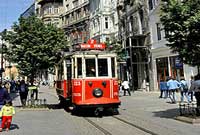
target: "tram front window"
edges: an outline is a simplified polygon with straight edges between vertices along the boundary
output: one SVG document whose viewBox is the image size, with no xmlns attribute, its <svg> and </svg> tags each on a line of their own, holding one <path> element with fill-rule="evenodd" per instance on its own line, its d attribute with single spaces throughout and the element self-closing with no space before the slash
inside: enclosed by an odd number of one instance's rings
<svg viewBox="0 0 200 135">
<path fill-rule="evenodd" d="M 108 66 L 107 59 L 98 59 L 98 71 L 99 75 L 97 76 L 108 76 Z"/>
<path fill-rule="evenodd" d="M 85 63 L 86 61 L 86 77 L 95 77 L 96 76 L 96 72 L 95 67 L 96 67 L 95 63 L 95 59 L 86 59 Z"/>
</svg>

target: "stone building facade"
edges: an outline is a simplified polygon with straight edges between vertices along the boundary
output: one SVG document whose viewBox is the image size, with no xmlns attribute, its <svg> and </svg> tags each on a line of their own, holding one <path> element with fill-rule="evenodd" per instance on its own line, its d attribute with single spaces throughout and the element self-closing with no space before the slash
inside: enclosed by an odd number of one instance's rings
<svg viewBox="0 0 200 135">
<path fill-rule="evenodd" d="M 150 73 L 150 41 L 150 37 L 148 21 L 148 4 L 147 0 L 118 0 L 118 4 L 117 6 L 119 18 L 119 34 L 120 40 L 124 48 L 126 55 L 125 59 L 126 63 L 124 66 L 124 70 L 126 75 L 121 79 L 129 80 L 132 88 L 135 90 L 149 90 L 149 84 L 151 84 Z"/>
</svg>

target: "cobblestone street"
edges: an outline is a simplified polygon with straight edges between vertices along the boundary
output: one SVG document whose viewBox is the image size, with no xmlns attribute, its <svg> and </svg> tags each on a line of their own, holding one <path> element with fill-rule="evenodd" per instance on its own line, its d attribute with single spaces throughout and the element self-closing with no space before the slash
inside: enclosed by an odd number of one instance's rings
<svg viewBox="0 0 200 135">
<path fill-rule="evenodd" d="M 132 96 L 122 96 L 121 99 L 122 103 L 119 109 L 120 115 L 113 116 L 105 116 L 101 118 L 92 117 L 90 116 L 86 117 L 71 115 L 71 113 L 67 112 L 63 109 L 57 107 L 59 102 L 54 89 L 50 89 L 46 86 L 40 86 L 39 99 L 47 99 L 48 109 L 25 109 L 19 108 L 20 104 L 18 95 L 16 95 L 13 102 L 16 107 L 16 114 L 14 117 L 11 130 L 8 133 L 4 131 L 0 134 L 19 135 L 36 135 L 40 134 L 49 135 L 67 135 L 65 134 L 74 135 L 99 135 L 108 134 L 119 135 L 121 134 L 126 135 L 135 134 L 140 135 L 144 134 L 173 135 L 188 135 L 186 134 L 194 135 L 198 135 L 200 131 L 199 125 L 194 125 L 178 121 L 173 118 L 178 115 L 179 115 L 178 104 L 172 104 L 168 103 L 169 99 L 158 99 L 159 93 L 157 92 L 138 92 L 132 93 Z"/>
</svg>

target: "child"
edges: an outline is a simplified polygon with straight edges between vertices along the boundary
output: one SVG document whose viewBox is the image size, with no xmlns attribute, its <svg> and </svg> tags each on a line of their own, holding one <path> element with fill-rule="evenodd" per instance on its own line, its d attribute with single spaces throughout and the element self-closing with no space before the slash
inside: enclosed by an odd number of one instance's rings
<svg viewBox="0 0 200 135">
<path fill-rule="evenodd" d="M 6 99 L 5 104 L 2 108 L 1 110 L 2 120 L 0 131 L 0 133 L 5 126 L 5 124 L 7 124 L 6 127 L 6 131 L 9 131 L 12 120 L 12 117 L 14 113 L 15 115 L 15 110 L 13 106 L 12 105 L 12 101 L 11 100 L 7 100 Z"/>
</svg>

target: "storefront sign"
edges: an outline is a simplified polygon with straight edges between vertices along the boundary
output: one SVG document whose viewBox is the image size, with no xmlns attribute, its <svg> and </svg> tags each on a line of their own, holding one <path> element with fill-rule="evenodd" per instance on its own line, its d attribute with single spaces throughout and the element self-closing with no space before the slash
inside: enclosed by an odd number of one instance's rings
<svg viewBox="0 0 200 135">
<path fill-rule="evenodd" d="M 175 67 L 178 69 L 182 69 L 183 68 L 183 64 L 181 60 L 178 58 L 176 58 L 175 61 Z"/>
</svg>

